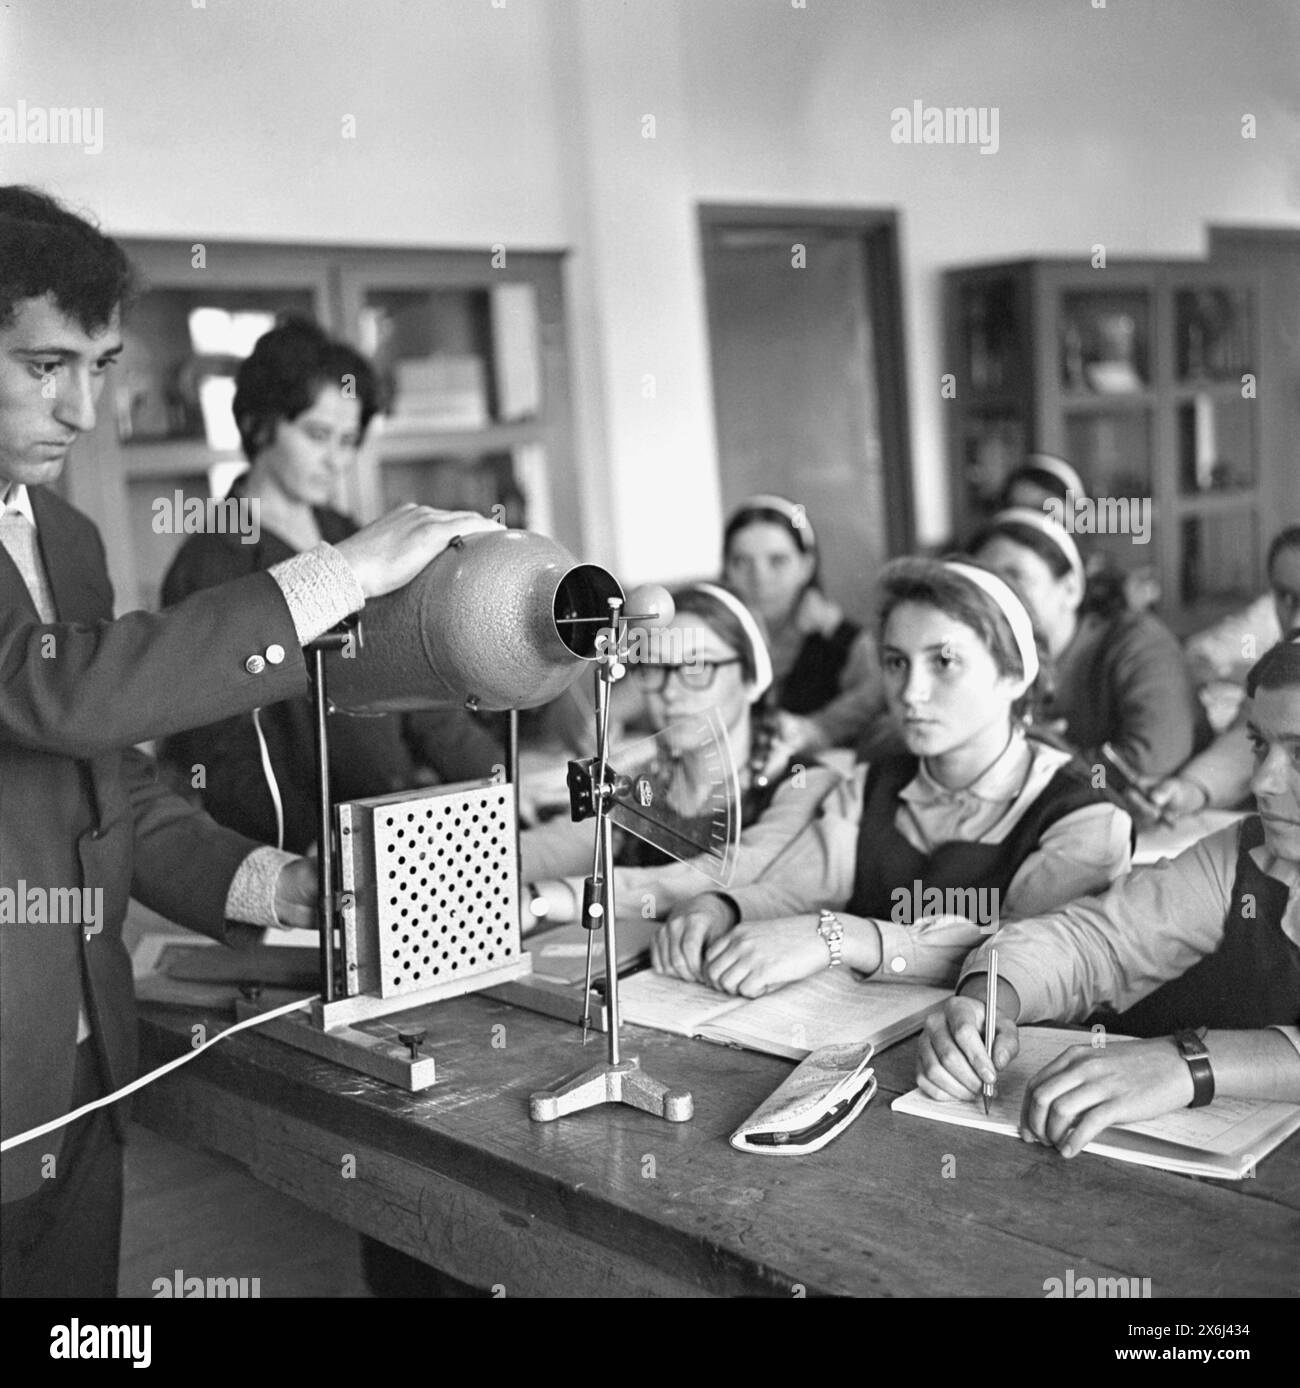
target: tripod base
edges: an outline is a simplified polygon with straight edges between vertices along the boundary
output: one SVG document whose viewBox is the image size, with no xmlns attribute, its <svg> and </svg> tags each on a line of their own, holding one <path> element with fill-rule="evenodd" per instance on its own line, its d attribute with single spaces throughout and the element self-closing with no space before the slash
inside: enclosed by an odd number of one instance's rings
<svg viewBox="0 0 1300 1388">
<path fill-rule="evenodd" d="M 530 1117 L 536 1121 L 551 1121 L 567 1114 L 606 1103 L 623 1103 L 673 1122 L 689 1121 L 693 1115 L 693 1098 L 688 1090 L 672 1089 L 642 1073 L 637 1058 L 630 1058 L 617 1064 L 602 1063 L 551 1089 L 533 1092 L 529 1101 Z"/>
</svg>

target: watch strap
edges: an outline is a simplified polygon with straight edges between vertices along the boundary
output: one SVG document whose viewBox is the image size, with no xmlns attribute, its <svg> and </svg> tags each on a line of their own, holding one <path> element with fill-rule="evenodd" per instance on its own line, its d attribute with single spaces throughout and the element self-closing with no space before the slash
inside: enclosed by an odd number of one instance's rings
<svg viewBox="0 0 1300 1388">
<path fill-rule="evenodd" d="M 1210 1104 L 1214 1098 L 1215 1086 L 1213 1071 L 1203 1037 L 1194 1030 L 1183 1030 L 1174 1035 L 1173 1041 L 1190 1069 L 1193 1083 L 1193 1097 L 1187 1107 L 1201 1107 Z"/>
</svg>

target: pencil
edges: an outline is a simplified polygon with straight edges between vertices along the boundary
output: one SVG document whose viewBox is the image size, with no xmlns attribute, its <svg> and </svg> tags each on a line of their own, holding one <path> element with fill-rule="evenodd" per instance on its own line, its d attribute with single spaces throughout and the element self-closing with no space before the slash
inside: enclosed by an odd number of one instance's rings
<svg viewBox="0 0 1300 1388">
<path fill-rule="evenodd" d="M 1110 742 L 1101 744 L 1101 752 L 1130 783 L 1124 790 L 1139 810 L 1155 819 L 1167 828 L 1176 828 L 1176 820 L 1168 808 L 1157 805 L 1142 788 L 1140 774 L 1119 752 Z"/>
<path fill-rule="evenodd" d="M 992 948 L 989 953 L 988 963 L 986 1001 L 986 1011 L 984 1033 L 984 1048 L 991 1062 L 996 1027 L 997 985 L 998 958 L 996 948 Z M 996 1096 L 996 1084 L 982 1083 L 982 1094 L 985 1114 L 989 1113 L 991 1100 Z"/>
</svg>

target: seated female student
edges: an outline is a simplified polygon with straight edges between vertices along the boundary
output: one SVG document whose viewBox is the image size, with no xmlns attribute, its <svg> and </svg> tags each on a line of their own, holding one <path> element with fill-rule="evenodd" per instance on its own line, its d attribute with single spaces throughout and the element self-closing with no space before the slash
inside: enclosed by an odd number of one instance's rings
<svg viewBox="0 0 1300 1388">
<path fill-rule="evenodd" d="M 263 569 L 322 542 L 335 543 L 356 531 L 354 522 L 326 506 L 341 473 L 352 465 L 378 403 L 376 381 L 367 360 L 307 321 L 289 320 L 263 335 L 238 370 L 234 409 L 250 470 L 238 479 L 231 493 L 255 500 L 260 524 L 253 544 L 237 533 L 194 533 L 183 544 L 163 581 L 163 605 L 174 604 L 193 592 Z M 303 852 L 317 837 L 313 707 L 306 697 L 260 709 L 257 714 L 200 727 L 169 739 L 163 754 L 185 783 L 198 789 L 206 809 L 218 822 L 294 852 Z M 502 757 L 499 742 L 464 712 L 331 718 L 331 788 L 338 799 L 380 794 L 421 784 L 489 774 Z M 274 773 L 278 806 L 264 771 L 259 729 Z"/>
<path fill-rule="evenodd" d="M 1155 616 L 1131 611 L 1113 592 L 1104 610 L 1085 610 L 1085 569 L 1071 535 L 1046 515 L 1025 508 L 1001 512 L 978 533 L 970 549 L 976 559 L 1006 579 L 1027 602 L 1052 657 L 1054 688 L 1040 710 L 1045 721 L 1062 725 L 1065 737 L 1089 765 L 1100 762 L 1100 745 L 1109 740 L 1142 775 L 1165 775 L 1180 766 L 1193 752 L 1200 713 L 1177 639 Z"/>
<path fill-rule="evenodd" d="M 724 531 L 723 577 L 728 586 L 739 594 L 764 623 L 775 673 L 771 701 L 780 709 L 779 737 L 789 748 L 810 752 L 833 746 L 854 746 L 882 710 L 883 694 L 873 640 L 820 590 L 817 538 L 802 508 L 777 495 L 750 496 L 730 517 Z"/>
<path fill-rule="evenodd" d="M 1008 924 L 995 939 L 998 952 L 997 1028 L 991 1058 L 982 1044 L 988 946 L 976 950 L 963 969 L 957 996 L 929 1020 L 919 1050 L 917 1083 L 926 1094 L 937 1100 L 973 1100 L 1019 1052 L 1018 1023 L 1100 1021 L 1115 1033 L 1151 1039 L 1096 1048 L 1089 1044 L 1068 1048 L 1032 1079 L 1022 1117 L 1022 1133 L 1073 1156 L 1110 1124 L 1152 1118 L 1223 1095 L 1300 1102 L 1300 642 L 1274 645 L 1252 669 L 1247 684 L 1254 765 L 1252 788 L 1261 812 L 1199 841 L 1175 859 L 1135 871 L 1097 899 L 1077 901 L 1049 915 Z"/>
<path fill-rule="evenodd" d="M 1074 498 L 1084 499 L 1088 493 L 1077 471 L 1066 461 L 1053 455 L 1032 452 L 1026 458 L 1024 464 L 1014 470 L 1007 479 L 1002 495 L 1002 509 L 1026 508 L 1045 513 L 1045 505 L 1058 501 L 1064 506 L 1072 506 Z"/>
<path fill-rule="evenodd" d="M 1247 708 L 1243 702 L 1232 721 L 1209 746 L 1148 792 L 1152 800 L 1178 817 L 1208 808 L 1236 808 L 1248 795 L 1253 763 L 1246 725 Z M 1300 630 L 1300 526 L 1289 526 L 1274 537 L 1268 551 L 1266 566 L 1269 579 L 1268 620 L 1276 623 L 1275 633 L 1287 637 Z M 1219 644 L 1237 653 L 1255 642 L 1240 620 L 1226 619 L 1220 626 L 1227 628 Z M 1187 643 L 1189 651 L 1197 644 L 1195 638 Z"/>
<path fill-rule="evenodd" d="M 881 655 L 888 701 L 909 751 L 860 767 L 851 785 L 829 796 L 822 811 L 762 880 L 724 895 L 710 892 L 681 907 L 658 932 L 651 952 L 656 969 L 751 997 L 844 962 L 859 972 L 901 982 L 950 984 L 985 926 L 1042 910 L 1104 887 L 1130 866 L 1130 815 L 1093 786 L 1086 770 L 1059 748 L 1027 738 L 1018 714 L 1035 683 L 1039 661 L 1028 611 L 1007 584 L 987 570 L 962 562 L 900 558 L 881 572 Z"/>
<path fill-rule="evenodd" d="M 661 660 L 628 662 L 628 680 L 638 686 L 652 730 L 671 729 L 673 721 L 717 710 L 740 774 L 742 832 L 733 881 L 754 881 L 809 820 L 820 803 L 841 779 L 840 774 L 816 763 L 799 767 L 796 776 L 771 767 L 772 714 L 761 701 L 773 677 L 770 660 L 758 623 L 738 597 L 715 585 L 702 583 L 679 588 L 673 594 L 677 612 L 671 625 L 654 632 Z M 530 885 L 534 913 L 552 922 L 579 919 L 583 878 L 592 871 L 592 823 L 574 823 L 566 817 L 526 831 L 521 835 L 521 872 Z M 705 880 L 694 866 L 674 860 L 633 835 L 617 835 L 615 893 L 624 910 L 658 917 L 699 892 Z M 655 777 L 667 779 L 671 807 L 688 820 L 695 819 L 705 840 L 713 818 L 708 807 L 714 781 L 701 748 L 690 743 L 673 747 Z"/>
</svg>

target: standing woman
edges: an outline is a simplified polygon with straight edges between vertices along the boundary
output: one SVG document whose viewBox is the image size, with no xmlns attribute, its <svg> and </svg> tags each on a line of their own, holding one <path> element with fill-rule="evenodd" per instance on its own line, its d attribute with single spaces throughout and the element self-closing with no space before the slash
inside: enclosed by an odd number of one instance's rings
<svg viewBox="0 0 1300 1388">
<path fill-rule="evenodd" d="M 1024 507 L 1000 512 L 976 537 L 970 549 L 976 559 L 1010 583 L 1027 603 L 1052 658 L 1054 687 L 1040 710 L 1045 721 L 1063 723 L 1064 736 L 1089 765 L 1099 762 L 1101 743 L 1109 741 L 1145 776 L 1168 775 L 1187 760 L 1202 729 L 1200 711 L 1177 637 L 1152 614 L 1128 611 L 1121 596 L 1112 594 L 1100 609 L 1085 608 L 1087 583 L 1080 554 L 1070 534 L 1044 514 Z"/>
<path fill-rule="evenodd" d="M 751 497 L 732 514 L 724 533 L 724 580 L 764 622 L 775 673 L 771 699 L 780 711 L 780 740 L 791 748 L 808 753 L 832 746 L 854 746 L 884 707 L 881 681 L 872 638 L 821 591 L 816 536 L 802 508 L 779 496 L 764 494 Z"/>
<path fill-rule="evenodd" d="M 652 950 L 656 969 L 752 997 L 839 964 L 892 981 L 950 984 L 985 929 L 1101 889 L 1129 868 L 1131 825 L 1130 815 L 1093 786 L 1089 773 L 1067 752 L 1027 736 L 1019 716 L 1038 677 L 1038 657 L 1029 612 L 1009 586 L 989 571 L 967 563 L 902 558 L 887 565 L 881 576 L 881 659 L 889 708 L 908 750 L 859 767 L 849 786 L 828 796 L 821 813 L 782 857 L 779 871 L 727 895 L 712 892 L 687 903 L 660 929 Z M 935 910 L 935 888 L 946 905 Z"/>
<path fill-rule="evenodd" d="M 192 593 L 269 567 L 324 542 L 334 544 L 356 532 L 356 523 L 328 506 L 337 481 L 353 464 L 378 403 L 377 385 L 369 363 L 349 346 L 331 339 L 311 322 L 288 320 L 262 336 L 238 370 L 234 411 L 250 469 L 235 482 L 230 494 L 253 500 L 259 522 L 254 543 L 235 533 L 195 533 L 183 543 L 163 582 L 162 601 L 168 607 Z M 303 853 L 317 838 L 314 717 L 310 698 L 302 697 L 175 735 L 163 752 L 186 785 L 195 785 L 213 819 L 258 840 Z M 331 718 L 331 789 L 339 800 L 386 793 L 415 786 L 488 774 L 503 755 L 496 739 L 460 710 L 414 714 Z"/>
</svg>

